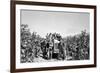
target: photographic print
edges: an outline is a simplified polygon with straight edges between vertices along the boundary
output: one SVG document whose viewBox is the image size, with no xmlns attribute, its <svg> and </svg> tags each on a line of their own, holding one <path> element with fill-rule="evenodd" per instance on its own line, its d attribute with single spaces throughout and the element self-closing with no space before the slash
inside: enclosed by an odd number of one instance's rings
<svg viewBox="0 0 100 73">
<path fill-rule="evenodd" d="M 21 10 L 21 22 L 20 27 L 21 27 L 20 31 L 21 35 L 21 48 L 20 46 L 21 52 L 21 63 L 33 62 L 42 62 L 57 61 L 64 60 L 68 61 L 73 60 L 88 60 L 90 55 L 89 53 L 90 51 L 90 47 L 89 43 L 90 40 L 89 35 L 90 37 L 89 24 L 89 13 L 84 13 L 86 12 L 81 13 L 75 12 L 59 12 L 41 11 L 23 10 Z"/>
<path fill-rule="evenodd" d="M 12 44 L 16 45 L 11 47 L 11 55 L 13 55 L 13 57 L 11 59 L 12 64 L 11 65 L 11 71 L 14 72 L 32 71 L 51 70 L 61 69 L 78 68 L 91 67 L 95 67 L 96 65 L 96 7 L 91 5 L 82 5 L 62 4 L 52 3 L 34 2 L 16 1 L 12 1 L 12 21 L 11 26 L 12 24 L 12 30 L 17 33 L 11 33 L 14 40 L 12 40 Z"/>
</svg>

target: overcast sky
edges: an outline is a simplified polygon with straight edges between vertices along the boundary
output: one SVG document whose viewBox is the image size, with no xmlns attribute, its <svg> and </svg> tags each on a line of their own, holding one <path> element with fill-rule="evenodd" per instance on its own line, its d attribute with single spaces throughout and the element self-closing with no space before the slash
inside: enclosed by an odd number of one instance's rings
<svg viewBox="0 0 100 73">
<path fill-rule="evenodd" d="M 30 31 L 33 32 L 33 31 L 37 32 L 40 36 L 45 37 L 47 33 L 51 33 L 49 32 L 53 33 L 56 32 L 61 34 L 63 38 L 64 37 L 69 35 L 73 35 L 79 33 L 83 30 L 86 30 L 88 33 L 90 29 L 89 26 L 89 24 L 90 20 L 89 22 L 90 18 L 89 20 L 90 14 L 88 13 L 83 13 L 67 12 L 58 12 L 46 11 L 42 11 L 26 10 L 21 10 L 21 24 L 28 24 Z"/>
</svg>

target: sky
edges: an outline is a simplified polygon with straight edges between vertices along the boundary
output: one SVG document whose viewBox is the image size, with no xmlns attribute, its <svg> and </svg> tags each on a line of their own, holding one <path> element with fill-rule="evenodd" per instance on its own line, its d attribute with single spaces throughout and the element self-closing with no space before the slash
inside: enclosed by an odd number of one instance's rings
<svg viewBox="0 0 100 73">
<path fill-rule="evenodd" d="M 33 32 L 37 32 L 37 35 L 38 33 L 41 37 L 45 37 L 47 33 L 53 33 L 57 32 L 55 33 L 60 33 L 62 37 L 65 37 L 70 35 L 74 35 L 79 33 L 83 30 L 86 30 L 88 33 L 90 29 L 89 27 L 90 21 L 89 16 L 90 18 L 90 14 L 88 13 L 84 13 L 80 12 L 82 13 L 76 12 L 78 13 L 74 12 L 62 12 L 56 11 L 58 12 L 50 11 L 42 11 L 36 10 L 38 11 L 34 10 L 21 10 L 21 24 L 28 24 L 28 26 L 30 30 L 31 34 Z"/>
</svg>

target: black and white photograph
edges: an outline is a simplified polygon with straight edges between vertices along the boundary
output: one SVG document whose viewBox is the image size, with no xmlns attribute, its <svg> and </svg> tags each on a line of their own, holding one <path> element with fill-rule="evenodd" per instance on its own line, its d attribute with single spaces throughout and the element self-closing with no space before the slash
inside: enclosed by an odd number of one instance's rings
<svg viewBox="0 0 100 73">
<path fill-rule="evenodd" d="M 81 68 L 96 67 L 96 6 L 90 5 L 67 4 L 57 3 L 34 2 L 16 1 L 14 2 L 14 0 L 11 5 L 12 5 L 11 12 L 11 71 L 14 72 L 19 72 L 36 71 L 51 70 L 66 69 Z"/>
<path fill-rule="evenodd" d="M 21 37 L 20 42 L 21 40 L 20 49 L 20 54 L 21 52 L 20 58 L 20 62 L 22 63 L 33 62 L 49 62 L 65 60 L 65 61 L 78 60 L 89 60 L 90 55 L 89 51 L 90 52 L 90 33 L 89 20 L 90 14 L 85 12 L 68 12 L 46 11 L 42 11 L 36 10 L 38 11 L 32 10 L 21 10 L 21 21 L 20 28 L 21 26 L 20 33 L 21 33 L 20 36 Z"/>
</svg>

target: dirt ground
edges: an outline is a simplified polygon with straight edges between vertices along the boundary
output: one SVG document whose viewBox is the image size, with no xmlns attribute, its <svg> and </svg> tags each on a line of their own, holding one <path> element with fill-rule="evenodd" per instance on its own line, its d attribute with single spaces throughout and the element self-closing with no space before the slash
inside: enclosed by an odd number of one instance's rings
<svg viewBox="0 0 100 73">
<path fill-rule="evenodd" d="M 37 57 L 39 58 L 34 58 L 34 62 L 52 62 L 57 61 L 61 61 L 63 60 L 53 59 L 55 58 L 51 59 L 48 60 L 41 57 Z M 66 57 L 67 58 L 63 61 L 67 60 L 66 61 L 71 57 Z"/>
</svg>

